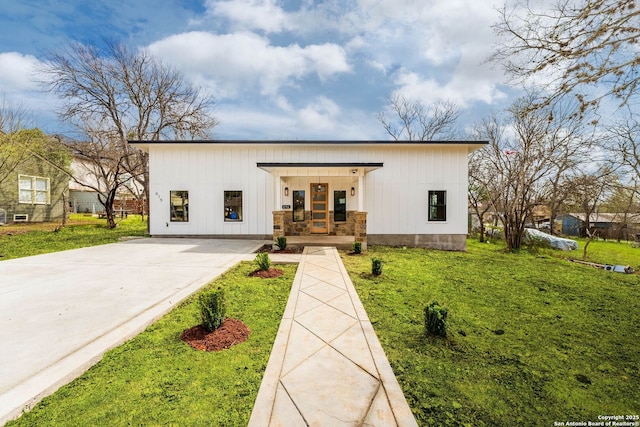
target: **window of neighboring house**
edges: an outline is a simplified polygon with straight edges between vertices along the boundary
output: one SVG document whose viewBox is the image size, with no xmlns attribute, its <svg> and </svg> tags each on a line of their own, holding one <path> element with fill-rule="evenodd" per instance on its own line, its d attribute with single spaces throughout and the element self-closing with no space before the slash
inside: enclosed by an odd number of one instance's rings
<svg viewBox="0 0 640 427">
<path fill-rule="evenodd" d="M 242 221 L 243 217 L 243 202 L 242 191 L 224 191 L 224 220 L 227 222 L 231 222 Z"/>
<path fill-rule="evenodd" d="M 344 222 L 347 220 L 346 211 L 346 191 L 342 190 L 334 191 L 334 222 Z"/>
<path fill-rule="evenodd" d="M 184 190 L 179 191 L 170 191 L 170 220 L 173 222 L 188 222 L 189 202 L 189 192 Z"/>
<path fill-rule="evenodd" d="M 50 182 L 49 178 L 37 177 L 38 176 L 18 175 L 19 187 L 19 203 L 36 204 L 50 204 Z"/>
<path fill-rule="evenodd" d="M 305 190 L 293 190 L 293 222 L 300 222 L 305 220 Z"/>
<path fill-rule="evenodd" d="M 446 221 L 446 191 L 429 191 L 428 194 L 429 205 L 428 218 L 429 221 Z"/>
</svg>

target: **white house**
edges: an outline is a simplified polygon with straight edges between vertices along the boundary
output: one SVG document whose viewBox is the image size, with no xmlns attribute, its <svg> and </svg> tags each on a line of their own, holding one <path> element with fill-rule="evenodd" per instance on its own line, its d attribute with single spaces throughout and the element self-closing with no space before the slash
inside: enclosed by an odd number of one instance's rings
<svg viewBox="0 0 640 427">
<path fill-rule="evenodd" d="M 465 250 L 467 229 L 468 154 L 486 144 L 482 142 L 305 141 L 243 141 L 214 140 L 204 141 L 129 141 L 133 145 L 149 152 L 150 200 L 150 233 L 155 236 L 201 236 L 205 237 L 270 239 L 282 236 L 324 235 L 354 236 L 354 241 L 371 244 L 415 246 L 454 250 Z"/>
</svg>

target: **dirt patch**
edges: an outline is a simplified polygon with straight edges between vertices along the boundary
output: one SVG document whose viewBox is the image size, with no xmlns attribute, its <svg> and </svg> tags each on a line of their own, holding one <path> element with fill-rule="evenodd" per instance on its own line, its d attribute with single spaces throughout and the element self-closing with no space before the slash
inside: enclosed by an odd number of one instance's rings
<svg viewBox="0 0 640 427">
<path fill-rule="evenodd" d="M 249 276 L 253 277 L 268 278 L 275 278 L 279 277 L 284 274 L 283 270 L 271 267 L 267 270 L 256 270 L 250 273 Z"/>
<path fill-rule="evenodd" d="M 184 330 L 180 336 L 181 341 L 188 343 L 194 349 L 205 351 L 218 351 L 229 348 L 234 345 L 246 341 L 250 334 L 250 330 L 241 320 L 227 317 L 220 327 L 211 333 L 201 325 Z"/>
</svg>

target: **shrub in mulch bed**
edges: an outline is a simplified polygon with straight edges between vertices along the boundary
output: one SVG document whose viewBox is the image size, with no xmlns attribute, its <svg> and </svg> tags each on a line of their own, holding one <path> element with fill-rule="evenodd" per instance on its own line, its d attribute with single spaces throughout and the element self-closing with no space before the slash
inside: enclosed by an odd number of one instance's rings
<svg viewBox="0 0 640 427">
<path fill-rule="evenodd" d="M 195 326 L 191 328 L 184 330 L 180 336 L 180 339 L 188 344 L 195 349 L 205 351 L 218 351 L 229 348 L 234 345 L 246 341 L 249 336 L 251 331 L 241 320 L 232 318 L 226 318 L 219 328 L 210 332 L 202 325 Z"/>
</svg>

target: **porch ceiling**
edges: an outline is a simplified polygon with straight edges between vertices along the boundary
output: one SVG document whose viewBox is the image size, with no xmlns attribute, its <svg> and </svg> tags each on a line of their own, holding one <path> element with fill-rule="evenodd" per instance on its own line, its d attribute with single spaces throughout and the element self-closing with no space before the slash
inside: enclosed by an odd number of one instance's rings
<svg viewBox="0 0 640 427">
<path fill-rule="evenodd" d="M 256 166 L 270 173 L 274 173 L 281 176 L 314 176 L 312 175 L 339 176 L 358 175 L 362 173 L 367 173 L 383 167 L 383 163 L 360 163 L 356 162 L 344 163 L 327 162 L 311 163 L 297 163 L 285 162 L 263 163 L 258 162 Z"/>
</svg>

